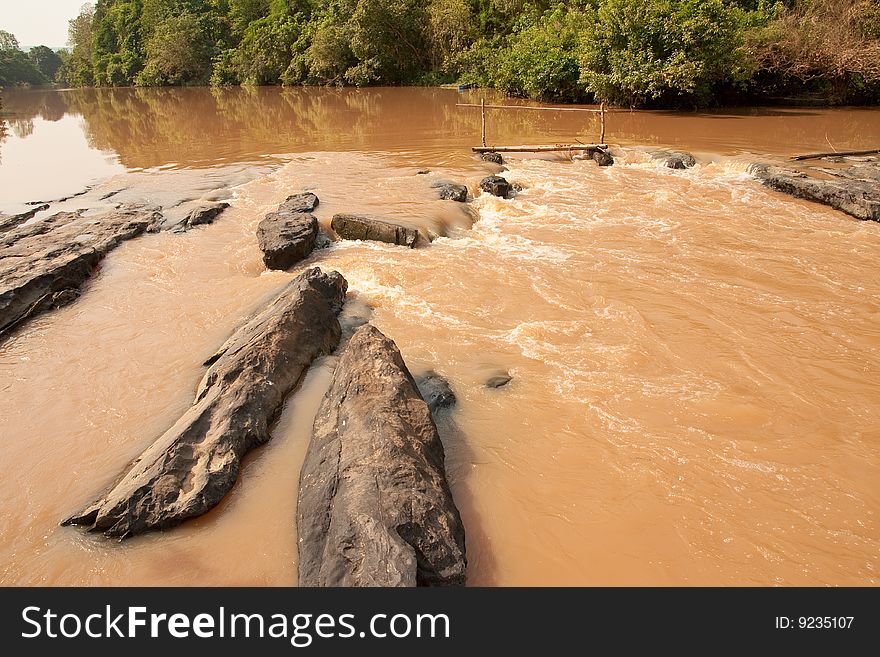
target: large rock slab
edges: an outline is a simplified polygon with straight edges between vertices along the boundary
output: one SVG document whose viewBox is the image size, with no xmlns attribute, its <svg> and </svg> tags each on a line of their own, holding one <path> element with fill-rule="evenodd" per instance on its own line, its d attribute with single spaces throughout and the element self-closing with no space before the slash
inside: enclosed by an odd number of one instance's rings
<svg viewBox="0 0 880 657">
<path fill-rule="evenodd" d="M 285 270 L 309 255 L 315 247 L 318 231 L 318 221 L 313 215 L 305 213 L 274 212 L 267 215 L 259 224 L 256 232 L 259 246 L 263 254 L 263 260 L 268 269 Z"/>
<path fill-rule="evenodd" d="M 753 165 L 750 170 L 765 186 L 795 197 L 824 204 L 844 212 L 858 219 L 880 221 L 880 185 L 876 182 L 866 178 L 865 174 L 841 171 L 829 179 L 816 178 L 803 172 L 770 165 Z"/>
<path fill-rule="evenodd" d="M 340 358 L 329 389 L 320 406 L 301 475 L 298 511 L 299 545 L 299 583 L 303 586 L 381 586 L 460 585 L 466 580 L 465 531 L 447 483 L 444 467 L 444 450 L 428 406 L 422 398 L 395 344 L 369 323 L 357 330 Z"/>
<path fill-rule="evenodd" d="M 137 459 L 120 480 L 100 499 L 61 524 L 86 526 L 89 530 L 120 538 L 170 527 L 212 509 L 235 483 L 244 454 L 269 440 L 269 428 L 288 394 L 301 381 L 314 359 L 335 349 L 342 333 L 337 317 L 343 303 L 348 283 L 338 272 L 325 273 L 314 267 L 291 281 L 270 305 L 239 328 L 207 364 L 208 368 L 197 389 L 193 405 Z"/>
<path fill-rule="evenodd" d="M 419 240 L 419 230 L 403 226 L 390 222 L 359 215 L 347 214 L 335 214 L 331 221 L 331 228 L 342 238 L 352 240 L 368 240 L 377 241 L 415 248 Z"/>
<path fill-rule="evenodd" d="M 90 276 L 103 257 L 123 241 L 137 236 L 152 228 L 162 217 L 157 211 L 141 208 L 125 207 L 98 215 L 85 216 L 80 212 L 60 212 L 44 219 L 11 227 L 0 236 L 0 336 L 22 322 L 44 310 L 66 304 L 78 297 L 80 287 Z"/>
</svg>

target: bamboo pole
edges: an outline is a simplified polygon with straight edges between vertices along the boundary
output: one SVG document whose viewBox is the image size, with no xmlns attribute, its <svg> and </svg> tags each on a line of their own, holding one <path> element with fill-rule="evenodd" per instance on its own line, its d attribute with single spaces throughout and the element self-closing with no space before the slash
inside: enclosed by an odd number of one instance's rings
<svg viewBox="0 0 880 657">
<path fill-rule="evenodd" d="M 601 113 L 602 109 L 562 107 L 555 107 L 520 105 L 499 105 L 467 103 L 458 103 L 455 107 L 469 107 L 473 108 L 477 107 L 489 109 L 503 109 L 526 110 L 550 111 L 569 112 L 578 112 Z M 606 109 L 605 112 L 628 112 L 631 110 L 619 109 Z"/>
<path fill-rule="evenodd" d="M 487 142 L 486 141 L 486 122 L 485 103 L 485 99 L 481 97 L 481 128 L 482 144 L 485 148 Z"/>
<path fill-rule="evenodd" d="M 600 124 L 601 128 L 600 133 L 600 143 L 605 144 L 606 123 L 606 119 L 605 115 L 606 109 L 605 104 L 606 103 L 602 102 L 600 107 L 601 111 L 600 118 Z"/>
<path fill-rule="evenodd" d="M 825 157 L 838 156 L 842 157 L 849 156 L 855 156 L 880 154 L 880 149 L 867 149 L 869 150 L 837 152 L 820 153 L 792 156 L 790 159 L 794 161 L 799 161 L 811 159 L 819 159 Z"/>
<path fill-rule="evenodd" d="M 573 144 L 573 145 L 533 146 L 491 146 L 473 147 L 472 151 L 477 153 L 492 152 L 527 152 L 531 153 L 548 152 L 581 151 L 597 151 L 608 147 L 604 144 Z"/>
</svg>

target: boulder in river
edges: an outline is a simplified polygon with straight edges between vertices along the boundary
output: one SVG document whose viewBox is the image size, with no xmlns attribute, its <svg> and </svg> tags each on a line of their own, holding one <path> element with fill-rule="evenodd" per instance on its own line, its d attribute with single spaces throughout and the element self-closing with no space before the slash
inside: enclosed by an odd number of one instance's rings
<svg viewBox="0 0 880 657">
<path fill-rule="evenodd" d="M 0 235 L 0 335 L 39 312 L 68 303 L 78 297 L 80 287 L 90 276 L 103 257 L 122 242 L 142 234 L 157 224 L 162 215 L 154 210 L 137 207 L 123 207 L 103 214 L 84 216 L 82 212 L 61 212 L 35 222 L 14 226 Z"/>
<path fill-rule="evenodd" d="M 465 531 L 445 475 L 444 450 L 434 420 L 394 342 L 368 323 L 357 330 L 339 359 L 330 387 L 320 406 L 301 474 L 298 508 L 299 585 L 304 586 L 377 586 L 464 585 L 466 573 Z"/>
<path fill-rule="evenodd" d="M 696 165 L 696 159 L 689 153 L 681 151 L 670 151 L 663 150 L 657 151 L 651 154 L 652 159 L 661 163 L 665 167 L 673 169 L 682 170 L 691 168 Z"/>
<path fill-rule="evenodd" d="M 862 220 L 880 221 L 880 184 L 864 176 L 856 177 L 846 171 L 842 171 L 824 179 L 808 175 L 804 172 L 762 164 L 752 166 L 750 170 L 765 186 L 795 197 L 824 204 Z M 829 170 L 823 170 L 827 177 Z"/>
<path fill-rule="evenodd" d="M 389 222 L 360 215 L 346 214 L 335 214 L 331 221 L 331 228 L 342 238 L 352 240 L 368 240 L 384 242 L 411 248 L 415 248 L 419 240 L 419 231 L 415 229 Z"/>
<path fill-rule="evenodd" d="M 445 182 L 438 182 L 432 186 L 437 189 L 440 199 L 461 202 L 466 202 L 468 197 L 468 189 L 465 185 Z"/>
<path fill-rule="evenodd" d="M 318 222 L 314 216 L 307 213 L 274 212 L 268 214 L 258 225 L 256 232 L 259 246 L 263 254 L 263 260 L 268 269 L 286 270 L 309 255 L 315 247 L 318 231 Z"/>
<path fill-rule="evenodd" d="M 448 380 L 431 369 L 416 378 L 416 383 L 420 393 L 431 411 L 434 414 L 443 409 L 448 408 L 456 404 L 457 400 L 456 396 Z"/>
<path fill-rule="evenodd" d="M 269 440 L 271 424 L 280 411 L 286 397 L 299 383 L 316 357 L 334 351 L 342 332 L 338 319 L 348 284 L 338 272 L 325 273 L 313 267 L 288 283 L 274 301 L 238 329 L 206 364 L 207 370 L 198 387 L 192 406 L 134 462 L 129 471 L 101 498 L 61 524 L 86 526 L 90 530 L 122 539 L 149 531 L 169 528 L 213 508 L 235 483 L 244 454 Z"/>
<path fill-rule="evenodd" d="M 217 216 L 230 206 L 228 202 L 214 202 L 212 203 L 200 206 L 188 213 L 183 222 L 184 228 L 190 228 L 194 226 L 212 223 Z"/>
<path fill-rule="evenodd" d="M 614 164 L 614 159 L 611 154 L 604 150 L 596 150 L 592 152 L 592 158 L 600 167 L 611 166 Z"/>
<path fill-rule="evenodd" d="M 278 208 L 278 212 L 299 213 L 312 213 L 319 204 L 319 199 L 313 192 L 306 192 L 289 196 Z"/>
<path fill-rule="evenodd" d="M 481 180 L 480 187 L 483 191 L 502 198 L 506 198 L 511 194 L 512 188 L 510 183 L 504 178 L 500 176 L 490 176 Z"/>
<path fill-rule="evenodd" d="M 480 154 L 480 159 L 483 161 L 490 162 L 495 164 L 502 165 L 503 163 L 503 158 L 500 153 L 494 152 L 485 152 Z"/>
<path fill-rule="evenodd" d="M 505 386 L 511 382 L 513 377 L 508 372 L 500 372 L 493 375 L 488 378 L 485 383 L 485 387 L 492 389 L 496 389 Z"/>
</svg>

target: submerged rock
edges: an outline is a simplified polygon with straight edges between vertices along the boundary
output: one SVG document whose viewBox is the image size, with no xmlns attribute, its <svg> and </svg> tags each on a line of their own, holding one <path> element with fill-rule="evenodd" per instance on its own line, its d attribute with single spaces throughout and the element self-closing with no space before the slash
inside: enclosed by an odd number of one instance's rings
<svg viewBox="0 0 880 657">
<path fill-rule="evenodd" d="M 614 164 L 614 159 L 611 154 L 606 151 L 602 150 L 596 150 L 592 152 L 592 158 L 598 165 L 603 167 L 610 166 Z"/>
<path fill-rule="evenodd" d="M 309 213 L 313 212 L 320 202 L 318 197 L 314 193 L 306 192 L 289 196 L 278 208 L 278 212 L 297 213 Z"/>
<path fill-rule="evenodd" d="M 419 392 L 395 344 L 370 324 L 358 329 L 340 357 L 330 387 L 320 406 L 301 475 L 298 508 L 300 586 L 403 586 L 464 584 L 466 575 L 465 532 L 445 476 L 443 446 L 428 407 Z"/>
<path fill-rule="evenodd" d="M 269 429 L 289 392 L 299 384 L 315 357 L 334 351 L 342 334 L 337 316 L 342 306 L 348 284 L 338 272 L 325 273 L 314 267 L 292 280 L 274 301 L 237 330 L 206 364 L 208 368 L 198 387 L 193 405 L 135 461 L 130 470 L 102 498 L 61 524 L 86 526 L 88 530 L 122 538 L 170 527 L 211 510 L 234 485 L 243 456 L 253 448 L 270 440 Z"/>
<path fill-rule="evenodd" d="M 511 382 L 513 377 L 508 373 L 504 372 L 491 376 L 484 384 L 486 388 L 496 389 L 504 386 Z"/>
<path fill-rule="evenodd" d="M 416 384 L 423 399 L 424 399 L 432 413 L 435 414 L 440 410 L 451 407 L 457 403 L 457 399 L 451 386 L 446 378 L 438 374 L 431 369 L 416 378 Z"/>
<path fill-rule="evenodd" d="M 336 214 L 331 221 L 331 227 L 341 238 L 353 240 L 368 240 L 377 241 L 415 248 L 419 240 L 419 230 L 403 226 L 386 221 L 359 215 L 345 214 Z"/>
<path fill-rule="evenodd" d="M 682 170 L 694 167 L 696 164 L 696 159 L 690 153 L 679 151 L 663 151 L 655 151 L 651 156 L 654 160 L 662 163 L 666 167 L 673 169 Z"/>
<path fill-rule="evenodd" d="M 305 213 L 274 212 L 269 214 L 259 223 L 256 233 L 259 246 L 263 254 L 263 261 L 268 269 L 286 270 L 309 255 L 315 247 L 318 231 L 318 221 L 313 215 Z"/>
<path fill-rule="evenodd" d="M 83 216 L 81 212 L 62 212 L 29 224 L 13 226 L 0 236 L 0 335 L 42 311 L 68 303 L 78 297 L 80 287 L 90 276 L 103 257 L 122 242 L 140 235 L 156 225 L 162 216 L 153 210 L 136 207 L 125 207 L 99 215 Z"/>
<path fill-rule="evenodd" d="M 821 179 L 810 176 L 803 172 L 767 165 L 753 165 L 750 170 L 765 186 L 795 197 L 824 204 L 862 220 L 880 221 L 880 184 L 871 180 L 865 179 L 864 174 L 838 173 L 831 179 Z"/>
<path fill-rule="evenodd" d="M 216 202 L 198 207 L 193 210 L 184 218 L 183 227 L 187 229 L 194 226 L 212 223 L 217 216 L 230 206 L 228 202 Z"/>
<path fill-rule="evenodd" d="M 487 152 L 479 154 L 482 161 L 490 162 L 495 164 L 502 165 L 503 163 L 503 158 L 500 153 L 494 152 Z"/>
<path fill-rule="evenodd" d="M 510 194 L 512 190 L 511 184 L 504 178 L 500 176 L 489 176 L 480 181 L 480 187 L 483 191 L 502 198 L 507 198 Z"/>
<path fill-rule="evenodd" d="M 466 202 L 468 197 L 468 189 L 465 185 L 453 183 L 439 182 L 432 186 L 437 189 L 439 197 L 443 200 L 448 200 L 460 202 Z"/>
</svg>

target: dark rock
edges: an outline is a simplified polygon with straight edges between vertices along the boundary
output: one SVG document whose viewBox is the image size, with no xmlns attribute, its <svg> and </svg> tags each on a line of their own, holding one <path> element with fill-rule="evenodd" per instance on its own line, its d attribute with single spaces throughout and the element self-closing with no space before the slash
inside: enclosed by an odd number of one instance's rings
<svg viewBox="0 0 880 657">
<path fill-rule="evenodd" d="M 230 206 L 228 202 L 215 202 L 210 204 L 199 206 L 186 215 L 183 224 L 185 228 L 212 223 L 217 216 Z"/>
<path fill-rule="evenodd" d="M 600 167 L 610 166 L 614 164 L 614 160 L 611 154 L 606 151 L 600 150 L 595 150 L 592 154 L 592 158 Z"/>
<path fill-rule="evenodd" d="M 388 222 L 359 215 L 343 214 L 336 214 L 331 221 L 331 227 L 341 238 L 353 240 L 370 240 L 383 242 L 415 248 L 419 240 L 419 231 L 415 229 Z"/>
<path fill-rule="evenodd" d="M 319 198 L 313 193 L 307 192 L 289 196 L 279 207 L 278 212 L 299 213 L 312 213 L 319 204 Z"/>
<path fill-rule="evenodd" d="M 14 227 L 0 235 L 0 334 L 4 333 L 28 318 L 76 297 L 78 289 L 91 275 L 95 268 L 105 255 L 123 241 L 144 233 L 162 217 L 159 213 L 141 208 L 126 207 L 100 215 L 83 217 L 81 212 L 63 212 L 29 224 Z"/>
<path fill-rule="evenodd" d="M 833 179 L 821 179 L 810 176 L 803 172 L 767 165 L 755 165 L 749 170 L 766 186 L 795 197 L 824 204 L 844 212 L 858 219 L 880 221 L 880 185 L 872 181 L 839 174 Z"/>
<path fill-rule="evenodd" d="M 510 183 L 505 178 L 498 176 L 489 176 L 480 181 L 480 188 L 486 192 L 502 198 L 507 198 L 512 190 Z"/>
<path fill-rule="evenodd" d="M 430 174 L 430 170 L 425 169 L 423 170 L 418 170 L 416 173 L 416 175 L 425 175 Z"/>
<path fill-rule="evenodd" d="M 499 153 L 495 152 L 485 152 L 480 155 L 480 159 L 483 161 L 494 163 L 499 165 L 503 164 L 503 158 Z"/>
<path fill-rule="evenodd" d="M 495 375 L 489 378 L 484 385 L 488 388 L 496 389 L 504 386 L 508 384 L 512 380 L 512 376 L 506 373 L 502 374 Z"/>
<path fill-rule="evenodd" d="M 439 182 L 432 186 L 437 189 L 439 197 L 444 200 L 448 200 L 460 202 L 466 202 L 468 197 L 468 189 L 465 185 L 453 183 Z"/>
<path fill-rule="evenodd" d="M 314 246 L 314 250 L 326 249 L 331 247 L 333 243 L 333 239 L 323 230 L 319 229 L 318 234 L 316 238 Z"/>
<path fill-rule="evenodd" d="M 651 156 L 654 160 L 662 163 L 666 167 L 673 169 L 677 169 L 681 170 L 691 168 L 696 165 L 696 159 L 689 153 L 678 151 L 667 151 L 663 150 L 654 152 Z"/>
<path fill-rule="evenodd" d="M 420 393 L 427 404 L 432 413 L 436 414 L 439 410 L 453 406 L 458 401 L 447 379 L 433 371 L 428 371 L 416 378 L 416 383 Z"/>
<path fill-rule="evenodd" d="M 286 270 L 309 255 L 315 246 L 318 230 L 318 221 L 313 215 L 304 213 L 274 212 L 269 214 L 259 223 L 256 233 L 259 246 L 263 254 L 263 260 L 268 269 Z"/>
<path fill-rule="evenodd" d="M 289 392 L 297 386 L 316 357 L 332 352 L 339 343 L 341 329 L 337 318 L 348 286 L 339 272 L 324 273 L 313 267 L 290 282 L 270 305 L 240 327 L 208 362 L 209 366 L 197 389 L 193 405 L 135 461 L 132 467 L 106 494 L 82 512 L 65 520 L 62 524 L 87 526 L 88 530 L 123 538 L 153 530 L 165 529 L 202 514 L 214 507 L 235 483 L 243 455 L 270 439 L 269 429 Z"/>
<path fill-rule="evenodd" d="M 443 446 L 427 404 L 423 400 L 395 344 L 370 324 L 358 329 L 341 356 L 328 391 L 321 404 L 301 474 L 298 508 L 299 585 L 304 586 L 379 586 L 462 585 L 466 579 L 465 532 L 445 476 Z"/>
</svg>

